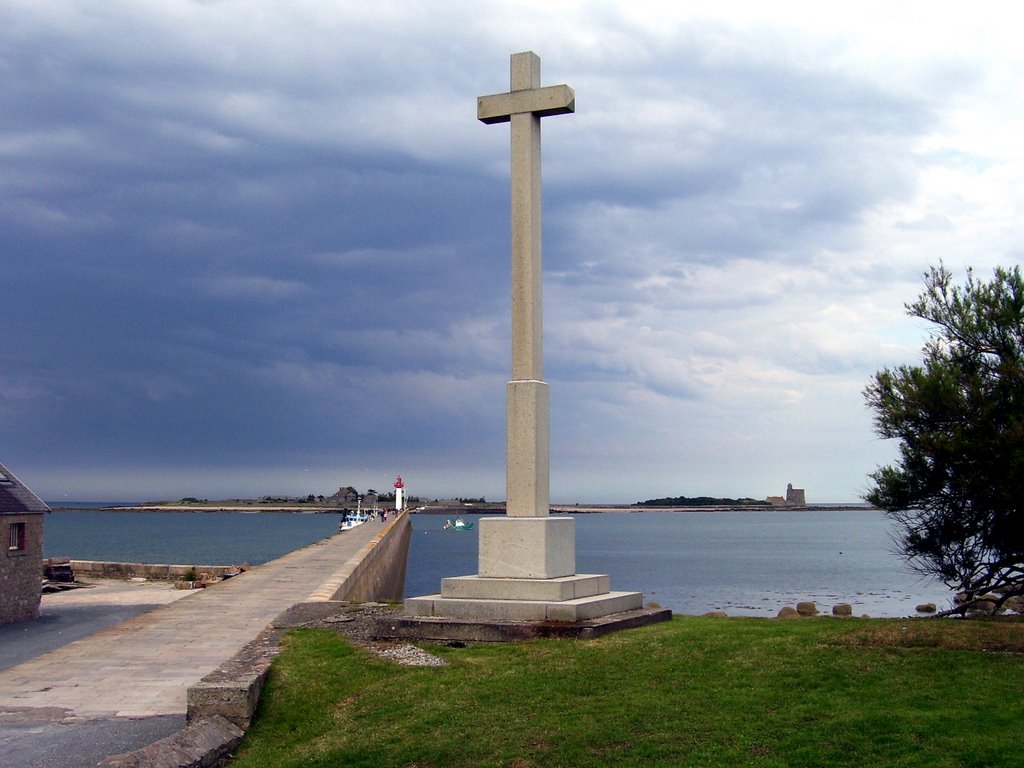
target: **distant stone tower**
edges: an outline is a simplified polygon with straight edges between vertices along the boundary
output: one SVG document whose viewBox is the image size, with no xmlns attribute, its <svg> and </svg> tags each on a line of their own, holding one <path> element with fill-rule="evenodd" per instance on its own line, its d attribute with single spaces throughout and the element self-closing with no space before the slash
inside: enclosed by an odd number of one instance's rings
<svg viewBox="0 0 1024 768">
<path fill-rule="evenodd" d="M 792 483 L 787 484 L 786 499 L 786 506 L 806 506 L 806 502 L 805 489 L 801 489 L 793 488 Z"/>
<path fill-rule="evenodd" d="M 404 508 L 405 501 L 404 496 L 404 484 L 400 475 L 398 475 L 394 484 L 395 492 L 395 512 L 401 512 Z"/>
</svg>

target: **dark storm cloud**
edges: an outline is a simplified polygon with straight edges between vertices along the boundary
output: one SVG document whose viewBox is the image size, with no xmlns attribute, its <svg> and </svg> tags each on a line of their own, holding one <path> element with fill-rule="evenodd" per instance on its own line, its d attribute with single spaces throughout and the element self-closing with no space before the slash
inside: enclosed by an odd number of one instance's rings
<svg viewBox="0 0 1024 768">
<path fill-rule="evenodd" d="M 502 475 L 504 380 L 508 372 L 508 131 L 475 121 L 474 97 L 507 88 L 507 53 L 535 46 L 544 58 L 544 83 L 569 82 L 577 91 L 577 115 L 544 121 L 548 368 L 555 393 L 566 464 L 600 473 L 593 444 L 605 424 L 616 429 L 616 461 L 653 441 L 683 461 L 700 436 L 664 431 L 671 423 L 778 423 L 780 410 L 813 401 L 808 378 L 835 376 L 877 360 L 878 342 L 849 328 L 877 320 L 872 302 L 879 288 L 917 278 L 919 263 L 863 256 L 879 237 L 867 223 L 875 213 L 914 197 L 921 183 L 920 139 L 937 128 L 944 99 L 979 86 L 971 62 L 930 62 L 912 88 L 842 65 L 842 47 L 776 26 L 697 21 L 645 25 L 639 9 L 603 2 L 581 14 L 561 8 L 477 5 L 168 3 L 13 3 L 0 9 L 0 263 L 0 445 L 12 467 L 94 467 L 113 476 L 132 466 L 187 479 L 234 467 L 233 481 L 273 468 L 313 467 L 329 486 L 356 468 L 413 464 L 442 491 L 492 494 Z M 450 486 L 471 476 L 489 488 Z M 955 214 L 934 214 L 948 231 Z M 914 229 L 897 215 L 893 230 Z"/>
<path fill-rule="evenodd" d="M 343 440 L 367 441 L 388 424 L 389 375 L 413 365 L 424 369 L 462 364 L 467 345 L 453 345 L 447 360 L 432 359 L 445 347 L 432 337 L 456 334 L 464 318 L 489 314 L 501 291 L 491 279 L 494 251 L 502 249 L 501 193 L 490 184 L 393 149 L 373 148 L 374 140 L 330 142 L 315 126 L 309 135 L 291 121 L 316 99 L 333 100 L 340 114 L 373 87 L 365 67 L 343 76 L 350 89 L 316 85 L 338 75 L 270 66 L 249 68 L 175 47 L 174 34 L 143 23 L 138 29 L 106 28 L 106 20 L 84 11 L 86 30 L 68 24 L 15 26 L 4 50 L 4 85 L 11 98 L 2 123 L 6 144 L 1 239 L 7 281 L 3 365 L 4 415 L 21 451 L 71 463 L 78 456 L 111 461 L 143 453 L 152 462 L 200 464 L 274 460 L 294 451 L 325 450 Z M 273 106 L 283 113 L 266 119 Z"/>
</svg>

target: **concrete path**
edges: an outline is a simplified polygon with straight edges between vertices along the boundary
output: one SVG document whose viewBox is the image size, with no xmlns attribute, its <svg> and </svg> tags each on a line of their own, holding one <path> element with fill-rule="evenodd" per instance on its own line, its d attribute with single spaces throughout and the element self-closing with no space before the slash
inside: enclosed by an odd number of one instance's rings
<svg viewBox="0 0 1024 768">
<path fill-rule="evenodd" d="M 371 522 L 291 553 L 238 576 L 108 628 L 0 672 L 0 725 L 28 727 L 35 733 L 43 723 L 73 726 L 97 720 L 155 718 L 184 722 L 187 689 L 230 658 L 269 625 L 281 612 L 315 594 L 384 527 L 380 520 Z M 10 751 L 19 728 L 0 728 L 0 745 Z"/>
</svg>

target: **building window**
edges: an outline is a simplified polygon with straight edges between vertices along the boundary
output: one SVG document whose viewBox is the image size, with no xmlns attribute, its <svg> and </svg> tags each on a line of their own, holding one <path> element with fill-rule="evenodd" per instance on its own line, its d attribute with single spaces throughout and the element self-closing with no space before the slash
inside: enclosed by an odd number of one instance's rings
<svg viewBox="0 0 1024 768">
<path fill-rule="evenodd" d="M 26 531 L 27 525 L 24 521 L 10 524 L 9 551 L 22 551 L 26 549 L 27 543 Z"/>
</svg>

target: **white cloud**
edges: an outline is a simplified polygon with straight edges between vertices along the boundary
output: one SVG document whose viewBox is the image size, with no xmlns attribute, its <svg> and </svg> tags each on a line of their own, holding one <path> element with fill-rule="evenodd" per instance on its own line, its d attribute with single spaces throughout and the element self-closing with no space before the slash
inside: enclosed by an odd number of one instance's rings
<svg viewBox="0 0 1024 768">
<path fill-rule="evenodd" d="M 298 298 L 309 292 L 309 287 L 301 282 L 276 279 L 255 275 L 246 276 L 227 276 L 200 278 L 195 281 L 200 291 L 216 298 L 235 299 L 283 300 Z"/>
<path fill-rule="evenodd" d="M 577 114 L 544 121 L 547 368 L 553 397 L 553 486 L 566 501 L 585 491 L 610 501 L 690 492 L 767 495 L 791 480 L 819 500 L 851 499 L 892 448 L 874 439 L 860 392 L 875 369 L 916 358 L 925 329 L 902 311 L 921 289 L 921 272 L 941 259 L 954 270 L 1021 262 L 1024 62 L 1012 3 L 969 9 L 948 3 L 776 4 L 725 2 L 706 7 L 664 2 L 325 3 L 15 2 L 0 7 L 0 83 L 11 96 L 0 122 L 0 229 L 12 342 L 0 355 L 0 428 L 32 461 L 69 467 L 87 452 L 115 466 L 130 460 L 180 480 L 196 445 L 230 458 L 232 479 L 282 477 L 316 453 L 318 473 L 382 471 L 405 460 L 436 492 L 501 494 L 503 382 L 508 357 L 507 128 L 475 121 L 475 97 L 507 88 L 509 53 L 532 48 L 542 56 L 544 84 L 567 82 L 577 90 Z M 102 445 L 97 423 L 129 409 L 117 442 Z M 59 458 L 48 453 L 54 440 L 25 426 L 64 423 Z"/>
</svg>

